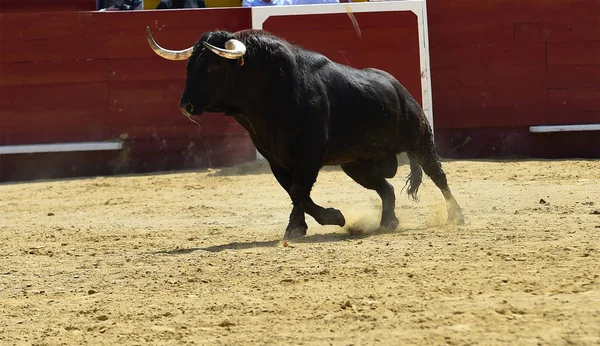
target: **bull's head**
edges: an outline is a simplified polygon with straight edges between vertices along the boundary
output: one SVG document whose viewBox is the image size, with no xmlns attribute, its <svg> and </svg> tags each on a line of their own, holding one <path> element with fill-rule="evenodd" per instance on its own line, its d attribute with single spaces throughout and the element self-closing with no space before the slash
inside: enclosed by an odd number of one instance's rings
<svg viewBox="0 0 600 346">
<path fill-rule="evenodd" d="M 236 68 L 246 52 L 246 46 L 240 41 L 235 39 L 230 32 L 214 32 L 204 33 L 196 45 L 180 51 L 164 49 L 157 44 L 152 35 L 148 26 L 146 32 L 149 45 L 156 54 L 168 60 L 188 60 L 187 68 L 186 87 L 180 102 L 180 107 L 184 115 L 188 117 L 206 112 L 223 112 L 224 103 L 229 99 L 234 80 L 234 68 Z"/>
</svg>

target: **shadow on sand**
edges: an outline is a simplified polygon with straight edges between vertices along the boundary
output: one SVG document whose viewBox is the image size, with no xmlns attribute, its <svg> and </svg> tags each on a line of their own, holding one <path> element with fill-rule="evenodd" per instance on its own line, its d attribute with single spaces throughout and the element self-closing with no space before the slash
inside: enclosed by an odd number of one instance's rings
<svg viewBox="0 0 600 346">
<path fill-rule="evenodd" d="M 291 240 L 288 241 L 290 245 L 306 243 L 322 243 L 337 242 L 360 239 L 385 234 L 395 234 L 402 235 L 409 231 L 424 231 L 432 227 L 422 227 L 424 228 L 405 229 L 389 230 L 391 229 L 379 228 L 369 231 L 354 229 L 345 229 L 346 233 L 332 233 L 308 235 L 304 237 Z M 153 254 L 159 254 L 178 255 L 191 253 L 196 251 L 219 252 L 226 250 L 242 250 L 256 248 L 265 248 L 270 247 L 283 246 L 284 240 L 280 239 L 279 240 L 263 241 L 237 242 L 233 242 L 225 244 L 206 247 L 182 248 L 153 252 Z"/>
</svg>

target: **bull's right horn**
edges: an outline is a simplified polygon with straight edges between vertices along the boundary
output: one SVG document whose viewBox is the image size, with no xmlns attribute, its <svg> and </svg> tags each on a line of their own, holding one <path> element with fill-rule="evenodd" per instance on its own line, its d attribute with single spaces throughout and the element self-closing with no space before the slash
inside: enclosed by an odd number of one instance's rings
<svg viewBox="0 0 600 346">
<path fill-rule="evenodd" d="M 160 56 L 168 60 L 187 60 L 192 54 L 193 50 L 193 46 L 187 49 L 181 50 L 171 50 L 165 49 L 158 45 L 154 39 L 151 33 L 150 27 L 147 27 L 146 32 L 147 39 L 150 46 L 155 53 Z"/>
<path fill-rule="evenodd" d="M 241 41 L 234 39 L 229 39 L 225 44 L 225 49 L 220 48 L 216 47 L 205 41 L 204 40 L 203 45 L 217 55 L 227 59 L 233 59 L 233 60 L 242 58 L 246 52 L 246 46 Z"/>
</svg>

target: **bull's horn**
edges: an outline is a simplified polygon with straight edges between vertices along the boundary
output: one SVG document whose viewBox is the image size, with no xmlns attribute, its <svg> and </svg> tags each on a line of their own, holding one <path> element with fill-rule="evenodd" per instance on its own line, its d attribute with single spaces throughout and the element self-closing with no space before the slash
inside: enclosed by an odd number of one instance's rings
<svg viewBox="0 0 600 346">
<path fill-rule="evenodd" d="M 229 39 L 225 44 L 225 49 L 219 48 L 212 45 L 204 41 L 203 45 L 214 53 L 224 58 L 229 59 L 239 59 L 243 57 L 246 52 L 246 47 L 241 41 L 234 39 Z"/>
<path fill-rule="evenodd" d="M 168 60 L 187 60 L 191 56 L 193 51 L 193 46 L 187 49 L 181 50 L 171 50 L 165 49 L 158 45 L 154 39 L 151 33 L 150 27 L 147 27 L 146 32 L 147 39 L 150 46 L 155 53 L 160 56 Z"/>
</svg>

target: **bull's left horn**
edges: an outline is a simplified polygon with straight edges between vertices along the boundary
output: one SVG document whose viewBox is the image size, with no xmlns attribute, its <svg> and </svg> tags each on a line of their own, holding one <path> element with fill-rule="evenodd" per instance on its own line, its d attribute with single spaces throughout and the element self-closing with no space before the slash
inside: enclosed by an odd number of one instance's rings
<svg viewBox="0 0 600 346">
<path fill-rule="evenodd" d="M 212 45 L 205 41 L 203 43 L 204 46 L 214 53 L 224 58 L 229 59 L 240 59 L 245 55 L 246 51 L 246 47 L 241 41 L 234 39 L 229 39 L 225 44 L 225 49 L 219 48 Z"/>
<path fill-rule="evenodd" d="M 168 60 L 187 60 L 191 56 L 193 51 L 193 46 L 187 49 L 181 50 L 171 50 L 165 49 L 158 45 L 154 39 L 151 33 L 150 27 L 147 27 L 146 32 L 147 39 L 150 46 L 155 53 L 160 56 Z"/>
</svg>

